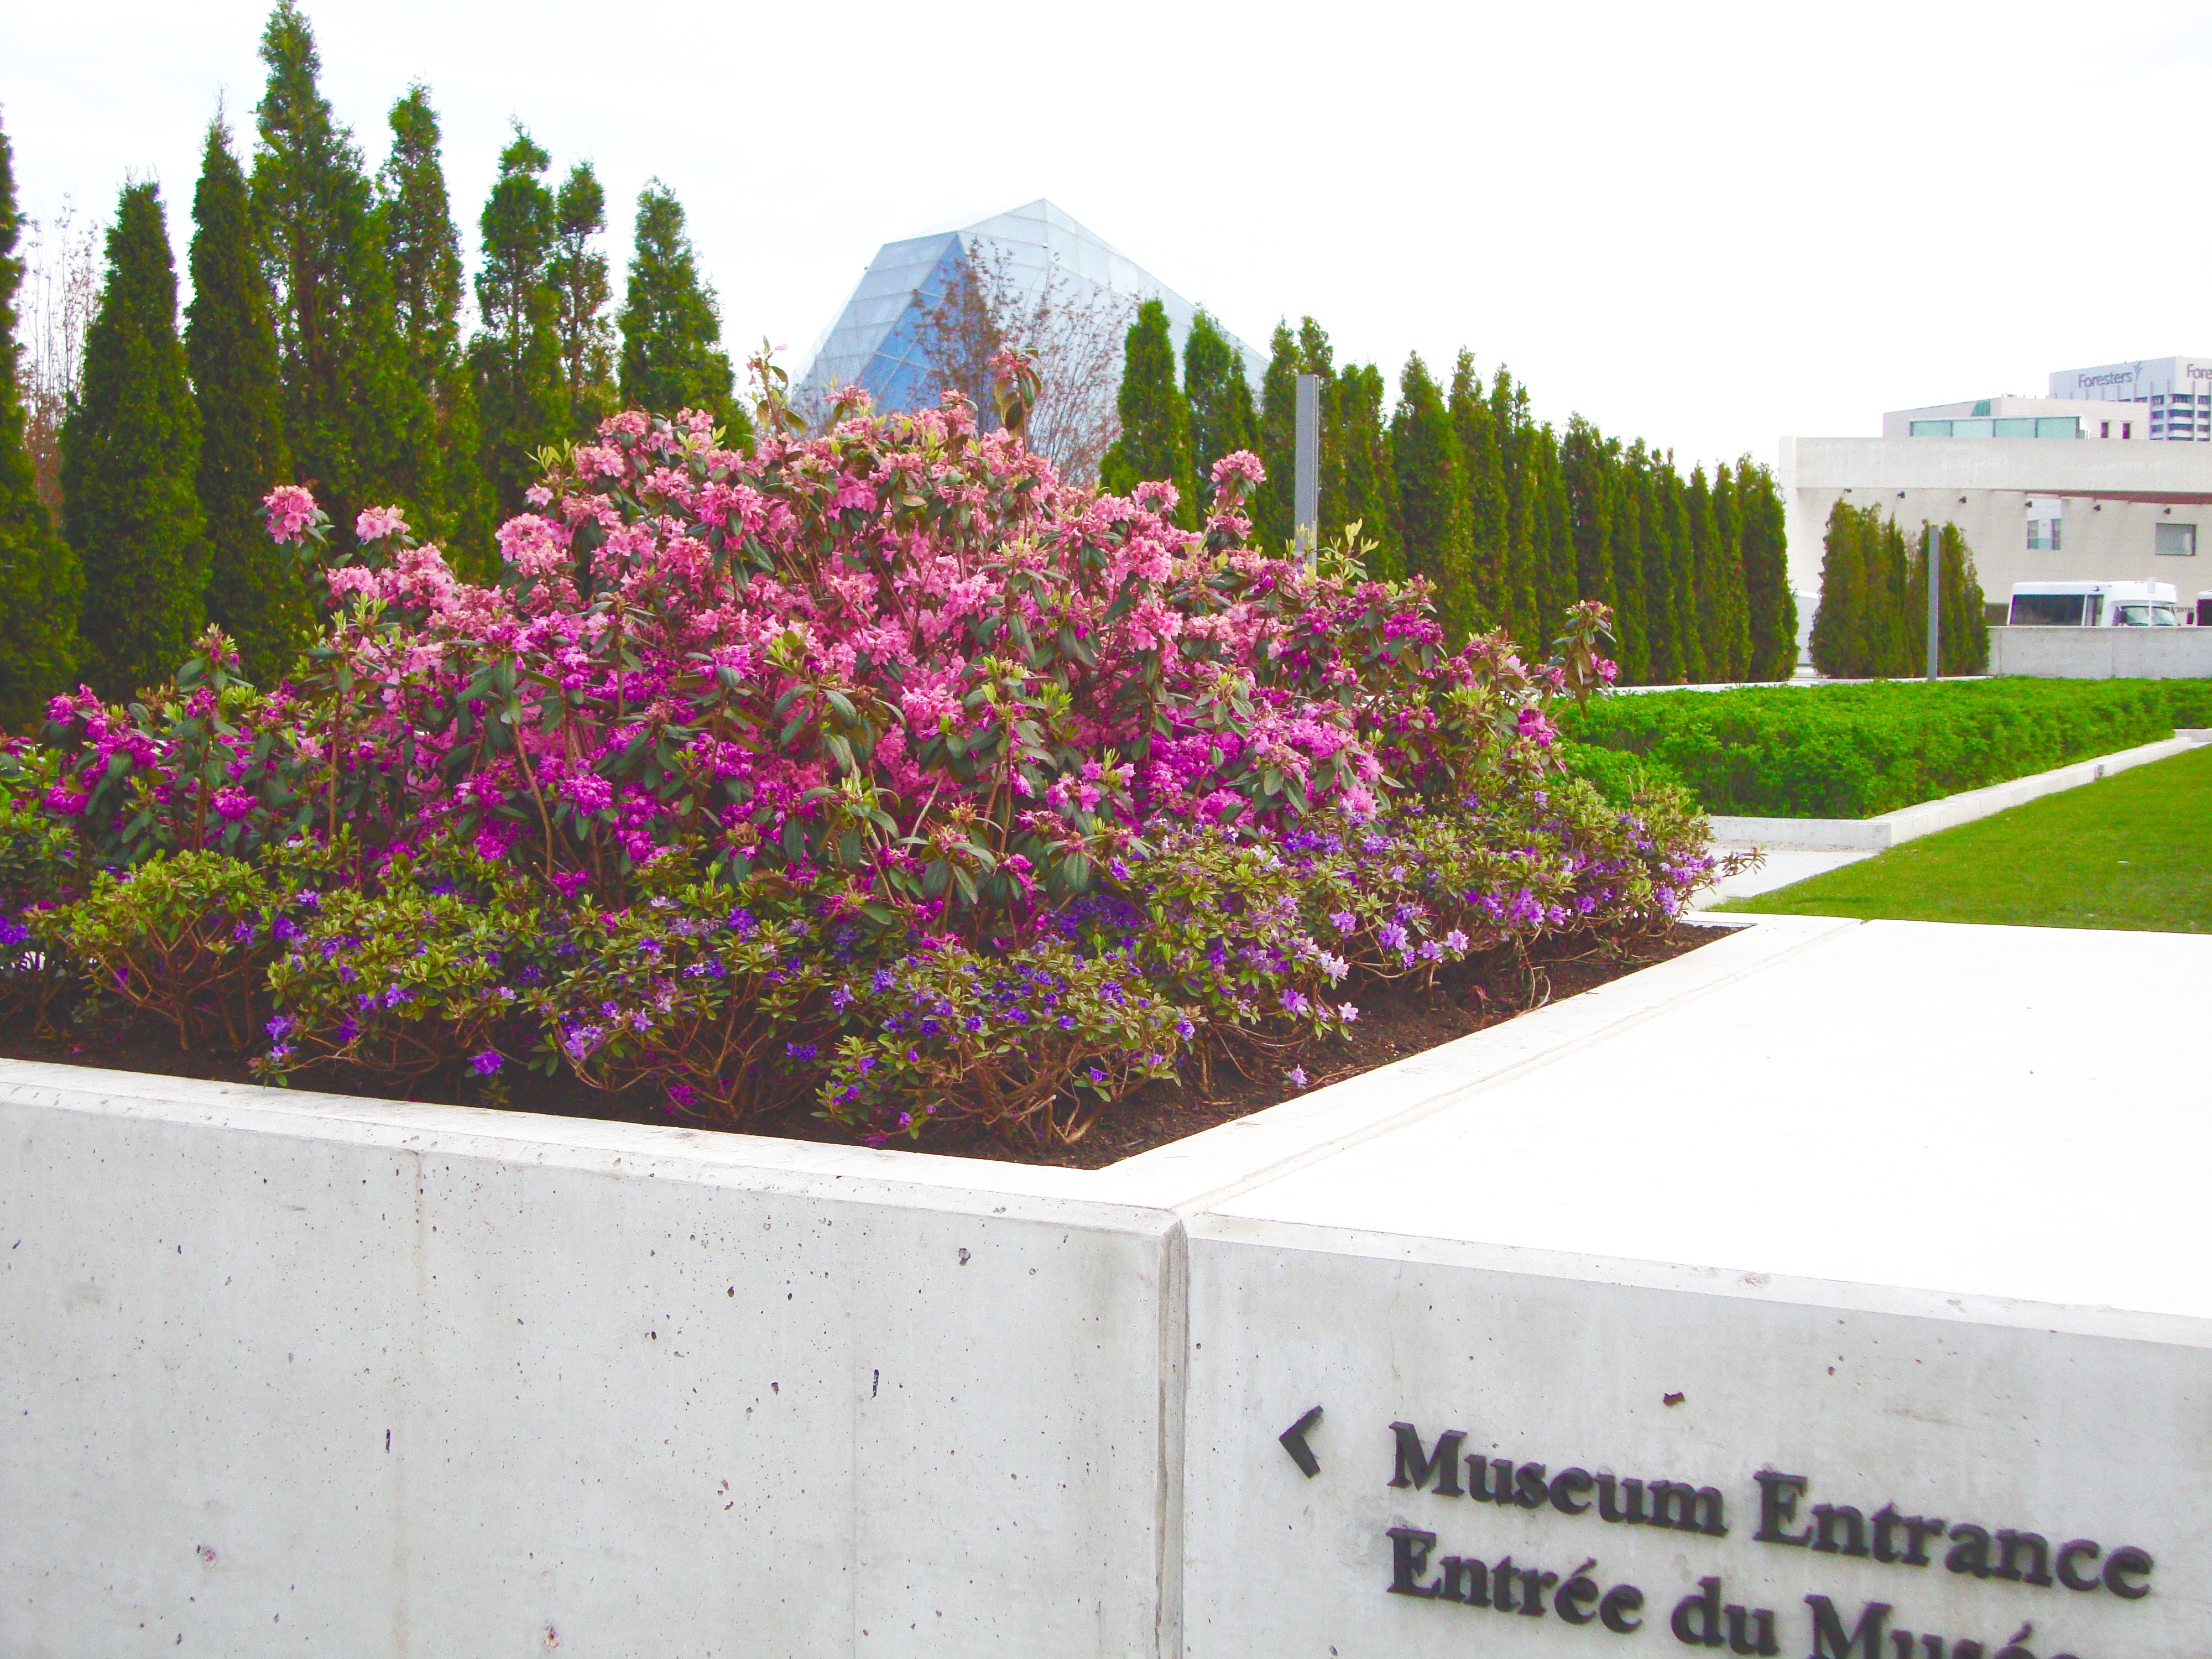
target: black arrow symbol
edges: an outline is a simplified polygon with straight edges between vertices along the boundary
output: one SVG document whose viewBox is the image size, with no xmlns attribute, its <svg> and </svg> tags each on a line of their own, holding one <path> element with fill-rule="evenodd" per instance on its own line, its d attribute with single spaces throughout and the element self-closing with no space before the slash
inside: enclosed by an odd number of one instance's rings
<svg viewBox="0 0 2212 1659">
<path fill-rule="evenodd" d="M 1281 1444 L 1306 1477 L 1311 1479 L 1320 1473 L 1319 1463 L 1304 1437 L 1322 1419 L 1322 1407 L 1316 1405 L 1279 1437 Z"/>
</svg>

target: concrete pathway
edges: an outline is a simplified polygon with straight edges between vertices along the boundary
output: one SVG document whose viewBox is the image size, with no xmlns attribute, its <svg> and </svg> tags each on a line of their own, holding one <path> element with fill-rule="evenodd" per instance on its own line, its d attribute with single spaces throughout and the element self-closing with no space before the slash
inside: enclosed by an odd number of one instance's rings
<svg viewBox="0 0 2212 1659">
<path fill-rule="evenodd" d="M 1689 908 L 1693 914 L 1731 899 L 1753 896 L 1784 887 L 1874 855 L 1869 851 L 1829 848 L 1768 847 L 1765 846 L 1765 862 L 1758 868 L 1726 879 L 1699 892 Z M 1715 842 L 1709 844 L 1714 854 L 1754 850 L 1750 843 Z"/>
</svg>

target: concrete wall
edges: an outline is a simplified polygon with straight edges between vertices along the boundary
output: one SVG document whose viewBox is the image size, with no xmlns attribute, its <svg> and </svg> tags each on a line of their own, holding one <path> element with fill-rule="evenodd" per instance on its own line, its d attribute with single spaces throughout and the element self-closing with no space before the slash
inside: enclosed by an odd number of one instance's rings
<svg viewBox="0 0 2212 1659">
<path fill-rule="evenodd" d="M 8 1425 L 0 1455 L 0 1653 L 25 1656 L 314 1652 L 387 1656 L 595 1655 L 1154 1654 L 1174 1560 L 1163 1367 L 1168 1316 L 1164 1214 L 1060 1198 L 1014 1169 L 995 1192 L 930 1182 L 925 1170 L 735 1138 L 445 1109 L 374 1110 L 313 1097 L 259 1107 L 246 1092 L 149 1079 L 12 1066 L 0 1117 L 0 1407 Z"/>
<path fill-rule="evenodd" d="M 1713 1575 L 1731 1602 L 1778 1612 L 1784 1653 L 1808 1653 L 1806 1594 L 1894 1605 L 1894 1626 L 1997 1646 L 2031 1618 L 2042 1659 L 2199 1659 L 2212 1619 L 2212 1288 L 2202 1272 L 2197 1187 L 2212 1151 L 2200 1060 L 2156 1036 L 2201 1024 L 2212 939 L 1775 919 L 1524 1018 L 1095 1173 L 0 1063 L 0 1655 L 456 1654 L 1228 1656 L 1672 1650 L 1669 1609 Z M 2147 1600 L 2040 1589 L 1758 1543 L 1750 1488 L 1763 1466 L 1807 1475 L 1806 1497 L 2142 1547 L 2156 1559 Z M 1468 1452 L 1711 1486 L 1725 1495 L 1726 1535 L 1683 1535 L 1390 1487 L 1395 1421 L 1466 1431 Z M 1629 1635 L 1392 1593 L 1395 1526 L 1437 1533 L 1423 1584 L 1448 1553 L 1641 1588 L 1641 1630 Z M 1279 1437 L 1315 1405 L 1310 1480 Z"/>
<path fill-rule="evenodd" d="M 1990 628 L 1990 674 L 2069 678 L 2212 678 L 2212 628 Z"/>
</svg>

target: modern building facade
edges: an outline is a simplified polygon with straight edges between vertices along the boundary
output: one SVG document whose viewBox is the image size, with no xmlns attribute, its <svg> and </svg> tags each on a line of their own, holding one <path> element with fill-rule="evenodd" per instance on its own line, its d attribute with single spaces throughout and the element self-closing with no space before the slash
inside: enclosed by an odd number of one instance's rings
<svg viewBox="0 0 2212 1659">
<path fill-rule="evenodd" d="M 1065 295 L 1108 295 L 1130 302 L 1157 297 L 1165 307 L 1179 353 L 1195 313 L 1195 307 L 1054 204 L 1041 199 L 969 225 L 947 228 L 883 246 L 798 376 L 802 396 L 825 397 L 835 387 L 857 384 L 883 409 L 909 409 L 935 400 L 927 339 L 933 312 L 970 270 L 1005 274 L 1032 301 L 1054 283 Z M 1256 394 L 1266 359 L 1232 335 Z M 1118 355 L 1110 372 L 1119 376 Z"/>
<path fill-rule="evenodd" d="M 2212 442 L 2212 359 L 2175 356 L 2058 372 L 2050 377 L 2051 398 L 2131 404 L 2143 422 L 2142 435 L 2168 441 Z"/>
<path fill-rule="evenodd" d="M 2195 447 L 2197 404 L 2148 401 L 2201 394 L 2149 389 L 2205 384 L 2212 415 L 2212 362 L 2199 360 L 2177 358 L 2052 375 L 2049 398 L 1998 397 L 1885 414 L 1882 437 L 1784 437 L 1777 477 L 1785 498 L 1790 585 L 1808 620 L 1818 595 L 1826 520 L 1838 501 L 1878 507 L 1911 531 L 1924 521 L 1956 523 L 1967 540 L 1994 619 L 2014 581 L 2083 580 L 2169 581 L 2186 595 L 2212 586 L 2200 562 L 2200 537 L 2212 530 L 2212 447 Z M 2191 448 L 2172 447 L 2186 434 Z"/>
</svg>

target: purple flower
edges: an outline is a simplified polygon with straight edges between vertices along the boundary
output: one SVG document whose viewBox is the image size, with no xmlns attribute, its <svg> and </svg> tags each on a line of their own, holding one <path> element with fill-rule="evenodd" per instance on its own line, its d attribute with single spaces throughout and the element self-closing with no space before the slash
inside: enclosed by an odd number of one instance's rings
<svg viewBox="0 0 2212 1659">
<path fill-rule="evenodd" d="M 289 1017 L 280 1014 L 270 1018 L 266 1024 L 266 1030 L 271 1037 L 281 1038 L 291 1034 L 296 1028 L 295 1021 Z"/>
<path fill-rule="evenodd" d="M 1356 1022 L 1359 1016 L 1359 1011 L 1356 1006 L 1346 1003 L 1340 1006 L 1338 1012 L 1340 1018 L 1345 1023 L 1348 1024 Z"/>
<path fill-rule="evenodd" d="M 1405 927 L 1398 922 L 1392 921 L 1385 924 L 1377 930 L 1377 938 L 1384 946 L 1395 949 L 1401 949 L 1405 946 L 1407 936 Z"/>
<path fill-rule="evenodd" d="M 1302 1066 L 1294 1066 L 1286 1074 L 1288 1081 L 1297 1088 L 1304 1089 L 1309 1086 L 1309 1079 Z"/>
<path fill-rule="evenodd" d="M 1342 934 L 1350 934 L 1357 927 L 1357 918 L 1352 912 L 1341 910 L 1332 915 L 1329 919 Z"/>
<path fill-rule="evenodd" d="M 288 918 L 279 916 L 273 921 L 271 929 L 274 939 L 279 942 L 287 942 L 299 936 L 301 929 Z"/>
<path fill-rule="evenodd" d="M 250 943 L 254 936 L 254 929 L 250 922 L 241 921 L 234 926 L 231 933 L 231 937 L 234 941 L 240 943 Z"/>
<path fill-rule="evenodd" d="M 478 1076 L 489 1076 L 499 1071 L 503 1064 L 503 1057 L 498 1051 L 489 1049 L 473 1055 L 469 1063 L 472 1071 Z"/>
<path fill-rule="evenodd" d="M 1304 993 L 1293 988 L 1285 989 L 1281 993 L 1279 1000 L 1282 1007 L 1294 1016 L 1304 1014 L 1307 1011 L 1308 1000 Z"/>
<path fill-rule="evenodd" d="M 791 1059 L 803 1061 L 816 1059 L 818 1051 L 817 1044 L 811 1042 L 788 1042 L 785 1045 L 787 1055 Z"/>
<path fill-rule="evenodd" d="M 1463 954 L 1469 949 L 1469 941 L 1467 935 L 1461 930 L 1455 928 L 1448 932 L 1443 942 L 1449 950 L 1457 954 Z"/>
<path fill-rule="evenodd" d="M 252 795 L 234 786 L 228 786 L 215 792 L 211 803 L 217 814 L 228 823 L 239 821 L 251 815 L 254 804 Z"/>
</svg>

